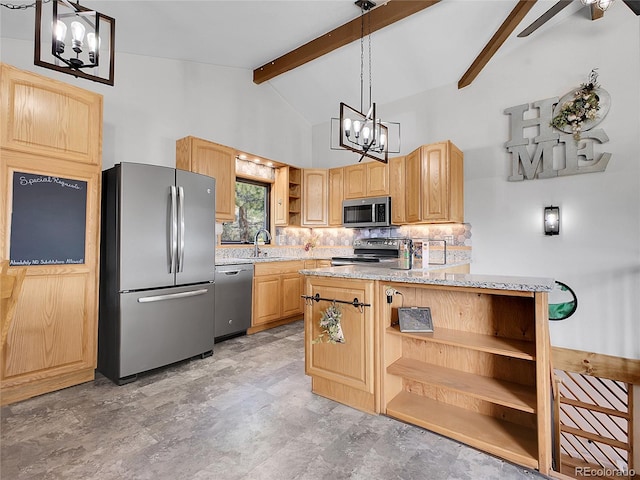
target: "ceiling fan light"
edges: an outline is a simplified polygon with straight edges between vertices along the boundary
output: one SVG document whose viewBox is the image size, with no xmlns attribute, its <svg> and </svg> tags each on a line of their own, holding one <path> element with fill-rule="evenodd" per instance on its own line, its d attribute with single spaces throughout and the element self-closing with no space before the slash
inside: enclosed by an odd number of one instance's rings
<svg viewBox="0 0 640 480">
<path fill-rule="evenodd" d="M 597 5 L 601 10 L 605 11 L 611 6 L 614 1 L 615 0 L 597 0 Z"/>
</svg>

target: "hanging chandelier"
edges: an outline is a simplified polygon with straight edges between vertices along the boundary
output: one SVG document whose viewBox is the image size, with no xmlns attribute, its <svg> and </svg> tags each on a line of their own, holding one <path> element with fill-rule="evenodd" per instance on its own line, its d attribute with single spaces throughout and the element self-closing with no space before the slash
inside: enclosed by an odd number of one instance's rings
<svg viewBox="0 0 640 480">
<path fill-rule="evenodd" d="M 67 0 L 51 0 L 51 9 L 45 9 L 43 5 L 46 1 L 36 0 L 36 21 L 34 63 L 36 65 L 109 85 L 114 85 L 115 19 Z"/>
<path fill-rule="evenodd" d="M 360 74 L 360 111 L 342 102 L 340 103 L 339 132 L 339 144 L 341 148 L 350 150 L 361 155 L 360 162 L 365 156 L 384 163 L 388 163 L 389 143 L 389 122 L 384 122 L 377 117 L 376 106 L 372 101 L 371 48 L 371 37 L 370 18 L 367 12 L 377 4 L 368 0 L 359 0 L 354 3 L 361 9 L 361 27 L 360 50 L 361 55 Z M 369 96 L 369 107 L 364 114 L 364 56 L 365 16 L 368 22 L 367 34 L 368 40 Z M 399 145 L 399 124 L 394 124 L 397 128 Z"/>
<path fill-rule="evenodd" d="M 605 11 L 613 4 L 614 0 L 581 0 L 581 3 L 586 6 L 594 5 L 600 9 L 600 10 Z"/>
</svg>

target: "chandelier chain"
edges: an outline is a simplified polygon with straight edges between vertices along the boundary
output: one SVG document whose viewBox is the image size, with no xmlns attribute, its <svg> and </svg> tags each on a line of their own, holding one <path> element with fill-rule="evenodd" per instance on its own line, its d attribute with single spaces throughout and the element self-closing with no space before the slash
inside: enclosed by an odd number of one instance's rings
<svg viewBox="0 0 640 480">
<path fill-rule="evenodd" d="M 34 2 L 30 4 L 20 4 L 4 3 L 0 3 L 0 6 L 13 10 L 25 10 L 29 8 L 35 8 L 36 4 L 36 2 Z M 43 0 L 43 4 L 49 3 L 52 0 Z"/>
<path fill-rule="evenodd" d="M 360 111 L 364 110 L 363 109 L 363 97 L 364 75 L 364 5 L 361 6 L 361 30 L 360 47 L 361 53 L 360 57 L 361 62 L 360 69 Z"/>
<path fill-rule="evenodd" d="M 368 31 L 368 47 L 369 65 L 368 63 L 369 69 L 369 108 L 372 104 L 372 62 L 371 39 L 371 27 L 370 23 L 371 19 L 370 13 L 367 17 L 368 25 L 367 27 Z"/>
</svg>

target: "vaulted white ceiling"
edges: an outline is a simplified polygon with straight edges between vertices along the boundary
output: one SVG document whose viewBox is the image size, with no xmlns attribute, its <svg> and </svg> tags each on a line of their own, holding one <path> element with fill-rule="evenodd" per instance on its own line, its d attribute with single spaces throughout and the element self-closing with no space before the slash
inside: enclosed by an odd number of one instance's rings
<svg viewBox="0 0 640 480">
<path fill-rule="evenodd" d="M 230 1 L 156 0 L 83 0 L 80 5 L 97 10 L 116 19 L 116 52 L 199 62 L 254 71 L 258 67 L 343 24 L 360 16 L 360 9 L 350 0 L 234 0 Z M 371 35 L 373 100 L 379 105 L 447 84 L 457 83 L 517 3 L 517 0 L 443 0 L 437 4 L 376 32 Z M 255 88 L 273 88 L 311 124 L 323 123 L 338 115 L 338 102 L 343 101 L 356 107 L 360 107 L 360 42 L 356 41 L 302 66 L 281 75 Z M 577 0 L 529 37 L 518 39 L 515 35 L 554 4 L 554 0 L 539 0 L 498 52 L 498 56 L 529 42 L 562 24 L 591 21 L 588 12 Z M 35 10 L 13 10 L 1 9 L 1 33 L 4 38 L 33 39 Z M 365 102 L 368 106 L 368 70 L 365 64 Z M 627 8 L 619 0 L 612 8 Z M 12 0 L 16 5 L 32 1 Z M 116 63 L 116 85 L 119 79 Z M 598 22 L 607 22 L 607 15 Z M 368 43 L 365 38 L 365 57 Z M 484 68 L 491 69 L 491 62 Z"/>
</svg>

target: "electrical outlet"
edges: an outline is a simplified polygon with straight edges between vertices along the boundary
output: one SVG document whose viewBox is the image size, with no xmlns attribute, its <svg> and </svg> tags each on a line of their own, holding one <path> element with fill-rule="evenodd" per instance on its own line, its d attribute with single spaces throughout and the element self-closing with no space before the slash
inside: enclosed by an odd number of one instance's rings
<svg viewBox="0 0 640 480">
<path fill-rule="evenodd" d="M 454 236 L 452 235 L 445 235 L 444 237 L 443 235 L 443 239 L 447 244 L 448 245 L 453 245 L 454 241 Z"/>
</svg>

